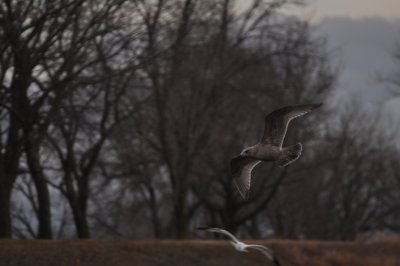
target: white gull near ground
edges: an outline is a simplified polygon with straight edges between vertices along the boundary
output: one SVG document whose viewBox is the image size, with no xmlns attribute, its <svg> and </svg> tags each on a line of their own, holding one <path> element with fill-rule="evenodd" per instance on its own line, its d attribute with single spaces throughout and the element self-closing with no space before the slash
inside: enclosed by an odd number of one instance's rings
<svg viewBox="0 0 400 266">
<path fill-rule="evenodd" d="M 268 248 L 262 245 L 252 244 L 246 244 L 240 241 L 233 235 L 229 232 L 223 229 L 217 228 L 209 228 L 199 227 L 198 230 L 204 230 L 210 232 L 217 233 L 225 235 L 229 237 L 234 241 L 231 241 L 231 242 L 235 249 L 240 252 L 248 252 L 248 248 L 254 249 L 259 251 L 269 259 L 274 265 L 278 266 L 282 265 L 280 263 L 274 255 L 271 249 Z"/>
</svg>

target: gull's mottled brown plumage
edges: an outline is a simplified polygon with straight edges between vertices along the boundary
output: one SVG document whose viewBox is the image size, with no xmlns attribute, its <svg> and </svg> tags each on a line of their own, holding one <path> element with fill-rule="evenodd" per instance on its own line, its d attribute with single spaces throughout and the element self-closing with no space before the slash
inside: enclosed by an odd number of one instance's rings
<svg viewBox="0 0 400 266">
<path fill-rule="evenodd" d="M 240 155 L 231 160 L 231 173 L 235 184 L 239 192 L 244 199 L 248 198 L 250 190 L 251 177 L 251 173 L 254 167 L 262 161 L 277 161 L 279 166 L 283 167 L 293 162 L 298 159 L 301 153 L 302 149 L 301 143 L 282 148 L 282 146 L 287 130 L 289 124 L 291 120 L 306 114 L 321 106 L 323 104 L 304 104 L 306 105 L 287 106 L 274 111 L 269 114 L 265 117 L 265 126 L 263 135 L 261 141 L 255 145 L 244 149 Z"/>
</svg>

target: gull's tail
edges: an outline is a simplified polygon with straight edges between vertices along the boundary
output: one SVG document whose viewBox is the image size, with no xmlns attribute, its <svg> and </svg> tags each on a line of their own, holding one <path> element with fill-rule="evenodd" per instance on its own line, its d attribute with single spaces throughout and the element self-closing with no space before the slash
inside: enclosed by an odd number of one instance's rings
<svg viewBox="0 0 400 266">
<path fill-rule="evenodd" d="M 281 266 L 281 264 L 275 255 L 274 257 L 273 255 L 273 264 L 277 266 Z"/>
<path fill-rule="evenodd" d="M 301 143 L 298 143 L 296 144 L 282 149 L 281 154 L 278 159 L 277 162 L 280 167 L 283 167 L 288 165 L 297 160 L 300 156 L 302 151 L 302 147 Z"/>
</svg>

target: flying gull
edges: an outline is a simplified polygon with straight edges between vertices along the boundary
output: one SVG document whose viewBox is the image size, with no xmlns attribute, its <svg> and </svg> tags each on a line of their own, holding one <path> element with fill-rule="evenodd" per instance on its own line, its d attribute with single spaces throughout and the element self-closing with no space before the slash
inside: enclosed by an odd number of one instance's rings
<svg viewBox="0 0 400 266">
<path fill-rule="evenodd" d="M 247 248 L 251 248 L 259 251 L 264 255 L 272 262 L 275 264 L 273 265 L 279 266 L 281 265 L 273 253 L 272 250 L 262 245 L 251 244 L 249 245 L 239 241 L 236 237 L 229 232 L 223 229 L 217 228 L 211 228 L 199 227 L 198 230 L 203 230 L 216 233 L 223 234 L 231 238 L 232 239 L 231 243 L 237 251 L 244 252 L 248 252 Z"/>
<path fill-rule="evenodd" d="M 240 155 L 232 159 L 230 164 L 231 168 L 231 173 L 235 184 L 239 192 L 244 199 L 248 199 L 249 195 L 251 179 L 251 173 L 254 167 L 262 161 L 276 161 L 280 167 L 286 166 L 298 159 L 301 153 L 302 149 L 301 143 L 282 148 L 282 145 L 285 137 L 289 122 L 293 119 L 306 114 L 321 106 L 323 104 L 304 104 L 306 105 L 287 106 L 272 112 L 265 117 L 265 128 L 261 141 L 253 146 L 245 148 Z"/>
</svg>

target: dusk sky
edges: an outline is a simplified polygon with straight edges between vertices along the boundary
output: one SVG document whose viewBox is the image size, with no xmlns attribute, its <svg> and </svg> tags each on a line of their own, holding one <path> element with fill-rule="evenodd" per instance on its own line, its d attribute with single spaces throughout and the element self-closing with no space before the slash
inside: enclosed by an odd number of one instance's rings
<svg viewBox="0 0 400 266">
<path fill-rule="evenodd" d="M 368 106 L 381 108 L 395 114 L 400 124 L 400 98 L 390 98 L 391 94 L 387 93 L 388 89 L 393 88 L 393 85 L 377 81 L 379 76 L 387 76 L 394 72 L 396 68 L 400 70 L 400 64 L 394 60 L 393 54 L 397 43 L 400 47 L 400 0 L 304 0 L 306 4 L 303 8 L 295 5 L 283 8 L 283 13 L 296 16 L 309 21 L 315 26 L 317 35 L 327 37 L 327 45 L 334 65 L 338 66 L 341 73 L 335 96 L 330 98 L 330 102 L 336 107 L 355 97 Z M 246 0 L 238 3 L 249 3 L 251 0 Z M 400 92 L 400 87 L 395 90 Z"/>
<path fill-rule="evenodd" d="M 309 7 L 315 10 L 318 18 L 322 18 L 328 16 L 346 16 L 354 18 L 359 18 L 366 17 L 377 16 L 390 19 L 400 19 L 400 0 L 307 0 Z"/>
<path fill-rule="evenodd" d="M 312 17 L 312 21 L 316 26 L 318 34 L 327 37 L 329 50 L 331 51 L 334 62 L 340 66 L 341 73 L 337 96 L 340 104 L 346 100 L 354 97 L 369 105 L 380 106 L 394 114 L 400 119 L 400 100 L 391 98 L 386 91 L 392 85 L 377 82 L 377 75 L 387 75 L 396 69 L 396 62 L 393 57 L 396 44 L 400 44 L 400 0 L 307 0 L 308 5 L 297 15 L 307 18 Z"/>
</svg>

